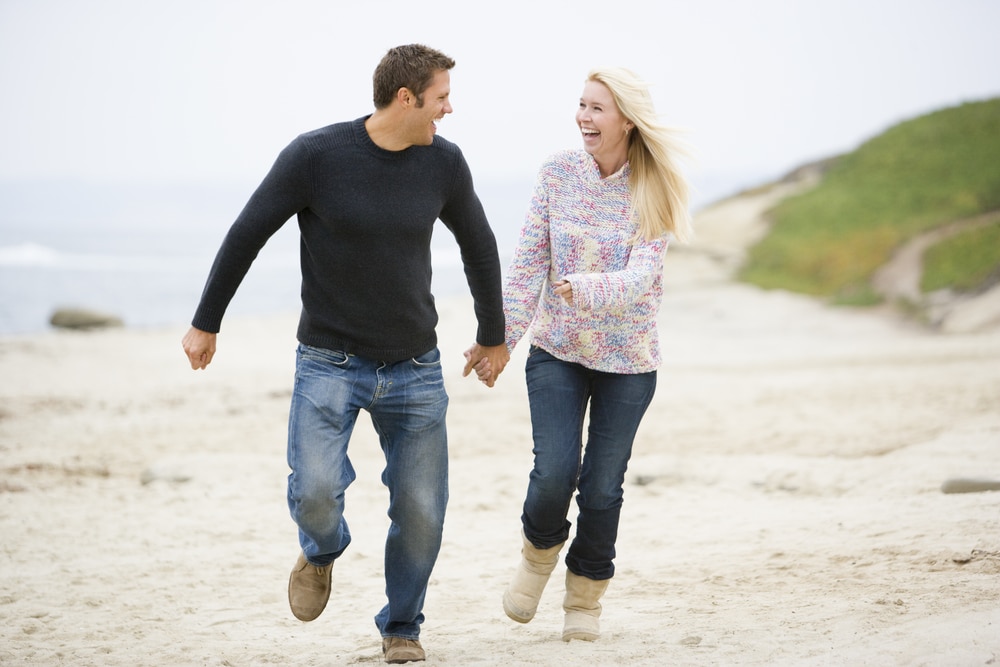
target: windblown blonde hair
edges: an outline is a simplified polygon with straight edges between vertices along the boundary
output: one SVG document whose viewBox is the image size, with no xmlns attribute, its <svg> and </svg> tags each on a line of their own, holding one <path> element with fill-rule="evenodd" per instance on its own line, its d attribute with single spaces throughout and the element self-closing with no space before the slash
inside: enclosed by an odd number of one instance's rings
<svg viewBox="0 0 1000 667">
<path fill-rule="evenodd" d="M 630 70 L 618 67 L 601 67 L 591 71 L 586 79 L 604 84 L 611 93 L 619 110 L 625 118 L 635 125 L 630 135 L 627 155 L 631 171 L 629 186 L 632 196 L 633 214 L 638 222 L 637 236 L 650 241 L 670 231 L 679 241 L 688 241 L 692 235 L 691 220 L 688 208 L 689 187 L 679 167 L 678 158 L 689 153 L 675 135 L 675 131 L 659 121 L 646 83 Z"/>
</svg>

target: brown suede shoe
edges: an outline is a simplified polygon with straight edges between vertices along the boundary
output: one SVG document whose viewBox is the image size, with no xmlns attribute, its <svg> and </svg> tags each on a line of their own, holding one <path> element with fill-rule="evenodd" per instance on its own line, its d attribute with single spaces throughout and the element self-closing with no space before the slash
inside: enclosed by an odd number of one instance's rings
<svg viewBox="0 0 1000 667">
<path fill-rule="evenodd" d="M 425 653 L 419 641 L 397 637 L 385 637 L 382 644 L 385 662 L 391 664 L 400 664 L 408 662 L 425 661 Z"/>
<path fill-rule="evenodd" d="M 310 564 L 301 552 L 289 578 L 288 593 L 290 607 L 294 616 L 302 621 L 312 621 L 322 613 L 326 606 L 331 592 L 331 575 L 333 563 L 323 567 Z"/>
</svg>

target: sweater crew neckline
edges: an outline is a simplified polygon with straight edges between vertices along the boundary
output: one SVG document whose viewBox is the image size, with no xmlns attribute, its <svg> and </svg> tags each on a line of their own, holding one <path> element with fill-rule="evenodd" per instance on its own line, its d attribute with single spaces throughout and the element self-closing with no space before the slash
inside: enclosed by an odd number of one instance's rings
<svg viewBox="0 0 1000 667">
<path fill-rule="evenodd" d="M 581 169 L 581 175 L 587 180 L 599 183 L 613 183 L 623 179 L 627 181 L 630 174 L 630 163 L 626 160 L 618 170 L 606 177 L 601 177 L 600 168 L 596 159 L 590 154 L 583 150 L 578 150 L 579 162 Z"/>
<path fill-rule="evenodd" d="M 371 138 L 365 126 L 366 121 L 370 118 L 371 114 L 369 114 L 356 119 L 352 124 L 355 138 L 359 145 L 375 156 L 382 159 L 397 160 L 405 158 L 412 147 L 413 146 L 397 151 L 393 151 L 385 149 L 377 145 Z"/>
</svg>

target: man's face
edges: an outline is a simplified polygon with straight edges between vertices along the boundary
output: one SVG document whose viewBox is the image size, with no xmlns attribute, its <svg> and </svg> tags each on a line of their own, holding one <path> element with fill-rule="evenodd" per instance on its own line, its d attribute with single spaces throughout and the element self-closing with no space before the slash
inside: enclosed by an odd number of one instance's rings
<svg viewBox="0 0 1000 667">
<path fill-rule="evenodd" d="M 415 103 L 410 109 L 406 124 L 410 141 L 415 145 L 430 145 L 436 132 L 436 122 L 442 119 L 447 114 L 452 113 L 452 108 L 449 101 L 450 89 L 450 73 L 446 70 L 440 70 L 435 75 L 431 83 L 423 93 L 422 98 Z"/>
</svg>

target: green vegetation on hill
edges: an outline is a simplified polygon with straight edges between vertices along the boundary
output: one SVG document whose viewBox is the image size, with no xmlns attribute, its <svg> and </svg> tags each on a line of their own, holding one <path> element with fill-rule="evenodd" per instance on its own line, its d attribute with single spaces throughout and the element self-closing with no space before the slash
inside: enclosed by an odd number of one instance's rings
<svg viewBox="0 0 1000 667">
<path fill-rule="evenodd" d="M 839 303 L 870 303 L 877 300 L 869 284 L 874 273 L 902 243 L 923 232 L 957 220 L 1000 209 L 1000 98 L 940 110 L 895 126 L 834 162 L 816 188 L 783 201 L 772 211 L 773 225 L 769 235 L 751 249 L 740 279 L 767 288 L 781 288 L 829 298 Z M 924 284 L 968 290 L 980 286 L 975 280 L 996 279 L 995 269 L 1000 266 L 1000 246 L 991 227 L 974 233 L 965 243 L 957 241 L 939 249 L 931 267 L 950 267 L 951 277 L 925 275 Z M 980 246 L 975 263 L 963 259 L 972 244 Z"/>
<path fill-rule="evenodd" d="M 947 239 L 928 249 L 924 257 L 924 270 L 921 282 L 921 291 L 928 292 L 946 288 L 967 292 L 976 291 L 980 286 L 1000 279 L 1000 215 L 988 225 L 974 228 Z"/>
</svg>

